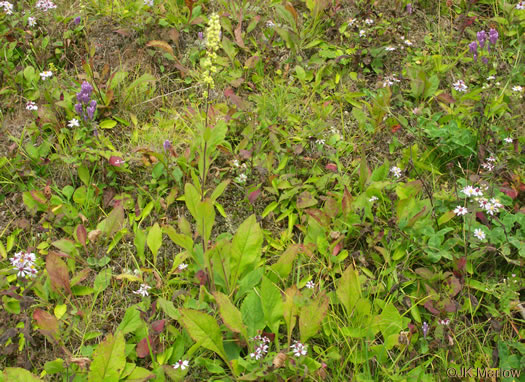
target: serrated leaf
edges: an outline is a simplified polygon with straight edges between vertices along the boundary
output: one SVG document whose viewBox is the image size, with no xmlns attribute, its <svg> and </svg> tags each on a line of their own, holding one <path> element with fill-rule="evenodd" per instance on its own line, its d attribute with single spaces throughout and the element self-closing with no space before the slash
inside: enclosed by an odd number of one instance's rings
<svg viewBox="0 0 525 382">
<path fill-rule="evenodd" d="M 112 334 L 108 335 L 104 341 L 98 345 L 93 355 L 93 361 L 91 364 L 88 379 L 89 382 L 111 382 L 118 381 L 122 372 L 124 369 L 126 364 L 125 351 L 125 342 L 123 332 L 117 332 L 114 337 Z"/>
<path fill-rule="evenodd" d="M 304 343 L 310 338 L 317 334 L 323 319 L 328 310 L 329 302 L 326 295 L 320 295 L 301 308 L 299 318 L 299 325 L 301 342 Z"/>
<path fill-rule="evenodd" d="M 179 321 L 184 327 L 195 342 L 196 341 L 201 346 L 218 354 L 225 362 L 229 364 L 223 345 L 222 334 L 218 325 L 214 318 L 205 313 L 189 309 L 180 309 L 181 316 Z"/>
<path fill-rule="evenodd" d="M 219 307 L 219 312 L 224 323 L 230 330 L 237 333 L 241 333 L 246 341 L 248 341 L 248 337 L 247 333 L 246 328 L 242 320 L 242 316 L 240 311 L 234 306 L 228 297 L 224 294 L 220 292 L 215 292 L 214 295 L 217 303 Z"/>
</svg>

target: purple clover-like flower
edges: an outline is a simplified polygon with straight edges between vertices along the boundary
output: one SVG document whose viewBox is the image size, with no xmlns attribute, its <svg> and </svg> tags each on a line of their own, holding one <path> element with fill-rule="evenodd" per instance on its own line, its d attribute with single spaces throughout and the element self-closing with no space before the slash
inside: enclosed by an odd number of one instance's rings
<svg viewBox="0 0 525 382">
<path fill-rule="evenodd" d="M 170 151 L 170 150 L 172 146 L 171 142 L 169 140 L 165 140 L 163 144 L 163 147 L 166 152 Z"/>
<path fill-rule="evenodd" d="M 91 100 L 89 105 L 86 109 L 88 119 L 93 119 L 94 114 L 96 109 L 97 103 L 95 100 Z"/>
<path fill-rule="evenodd" d="M 202 40 L 204 39 L 204 35 L 203 32 L 198 32 L 198 36 L 199 40 L 203 41 Z"/>
<path fill-rule="evenodd" d="M 75 111 L 85 119 L 83 120 L 93 119 L 97 104 L 96 100 L 91 100 L 91 96 L 93 91 L 93 87 L 85 80 L 81 85 L 81 90 L 76 96 L 78 102 L 75 106 Z"/>
<path fill-rule="evenodd" d="M 489 41 L 491 45 L 495 45 L 498 40 L 499 36 L 499 35 L 496 29 L 491 28 L 489 32 Z"/>
<path fill-rule="evenodd" d="M 477 38 L 480 46 L 483 50 L 487 37 L 487 35 L 485 31 L 483 30 L 479 32 L 477 32 Z"/>
<path fill-rule="evenodd" d="M 413 12 L 413 8 L 411 3 L 408 3 L 406 6 L 406 10 L 408 14 L 412 14 Z"/>
<path fill-rule="evenodd" d="M 81 17 L 79 16 L 77 16 L 74 20 L 73 22 L 75 26 L 80 24 L 81 20 Z"/>
<path fill-rule="evenodd" d="M 487 65 L 489 60 L 488 59 L 487 57 L 482 57 L 482 59 L 481 59 L 484 65 Z"/>
<path fill-rule="evenodd" d="M 473 55 L 474 59 L 474 61 L 477 61 L 478 53 L 477 43 L 478 42 L 474 41 L 469 44 L 469 47 L 470 51 Z"/>
<path fill-rule="evenodd" d="M 427 322 L 423 322 L 422 329 L 424 339 L 425 338 L 427 337 L 429 329 L 429 326 Z"/>
</svg>

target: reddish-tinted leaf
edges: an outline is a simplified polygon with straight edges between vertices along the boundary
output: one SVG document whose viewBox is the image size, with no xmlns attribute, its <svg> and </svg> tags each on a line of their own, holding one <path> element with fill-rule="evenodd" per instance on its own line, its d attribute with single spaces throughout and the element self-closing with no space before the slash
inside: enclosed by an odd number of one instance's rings
<svg viewBox="0 0 525 382">
<path fill-rule="evenodd" d="M 321 226 L 327 227 L 330 223 L 330 219 L 325 213 L 318 209 L 307 209 L 305 212 L 309 215 L 313 217 Z"/>
<path fill-rule="evenodd" d="M 109 159 L 109 164 L 113 166 L 120 167 L 124 162 L 124 161 L 121 157 L 115 156 L 111 156 Z"/>
<path fill-rule="evenodd" d="M 235 39 L 236 43 L 242 48 L 245 49 L 246 47 L 242 38 L 242 18 L 243 20 L 242 14 L 241 14 L 238 25 L 235 29 L 234 31 Z"/>
<path fill-rule="evenodd" d="M 58 329 L 58 320 L 54 316 L 49 313 L 45 311 L 40 309 L 36 309 L 33 314 L 33 318 L 36 320 L 42 334 L 51 339 L 56 341 Z"/>
<path fill-rule="evenodd" d="M 476 217 L 482 224 L 487 225 L 489 224 L 489 222 L 487 218 L 483 212 L 482 211 L 478 211 L 477 213 L 476 211 Z"/>
<path fill-rule="evenodd" d="M 397 125 L 393 125 L 391 128 L 391 132 L 394 133 L 395 133 L 401 129 L 401 125 L 399 124 L 395 124 Z"/>
<path fill-rule="evenodd" d="M 76 231 L 77 238 L 82 245 L 85 246 L 86 246 L 87 234 L 85 227 L 81 224 L 77 226 Z"/>
<path fill-rule="evenodd" d="M 137 344 L 136 348 L 137 356 L 140 358 L 144 358 L 150 355 L 150 347 L 151 345 L 152 352 L 155 353 L 155 341 L 156 339 L 151 335 L 149 335 L 149 336 L 143 339 Z"/>
<path fill-rule="evenodd" d="M 253 69 L 260 60 L 260 56 L 256 55 L 250 57 L 245 61 L 244 66 L 247 69 Z"/>
<path fill-rule="evenodd" d="M 185 3 L 189 10 L 189 15 L 188 20 L 191 20 L 193 7 L 194 3 L 194 0 L 185 0 Z"/>
<path fill-rule="evenodd" d="M 332 255 L 335 256 L 337 256 L 340 251 L 343 247 L 344 237 L 340 239 L 339 239 L 338 243 L 335 245 L 332 251 Z"/>
<path fill-rule="evenodd" d="M 512 188 L 502 187 L 501 186 L 500 191 L 504 193 L 513 199 L 516 199 L 518 195 L 518 192 L 514 189 Z"/>
<path fill-rule="evenodd" d="M 342 201 L 342 210 L 344 215 L 348 215 L 351 211 L 352 196 L 351 195 L 348 190 L 346 186 L 345 185 Z"/>
<path fill-rule="evenodd" d="M 450 94 L 446 93 L 440 93 L 436 98 L 440 101 L 444 103 L 449 103 L 447 104 L 455 103 L 456 101 Z"/>
<path fill-rule="evenodd" d="M 165 324 L 166 320 L 164 319 L 160 320 L 158 320 L 153 322 L 151 325 L 153 330 L 158 333 L 162 332 L 164 329 Z"/>
<path fill-rule="evenodd" d="M 324 207 L 324 211 L 329 217 L 334 218 L 336 217 L 340 210 L 337 202 L 334 198 L 330 197 L 326 199 Z"/>
<path fill-rule="evenodd" d="M 454 297 L 461 291 L 462 287 L 462 285 L 458 278 L 451 276 L 447 281 L 451 289 L 450 297 Z"/>
<path fill-rule="evenodd" d="M 440 313 L 440 311 L 435 308 L 433 304 L 433 301 L 429 300 L 425 302 L 424 307 L 430 312 L 435 315 L 439 315 Z"/>
<path fill-rule="evenodd" d="M 244 102 L 240 97 L 235 94 L 233 88 L 231 87 L 229 87 L 224 90 L 224 96 L 230 99 L 230 101 L 236 105 L 239 109 L 243 109 L 244 107 Z"/>
<path fill-rule="evenodd" d="M 458 305 L 454 300 L 450 299 L 449 299 L 445 301 L 444 306 L 444 310 L 447 312 L 452 313 L 457 311 Z"/>
<path fill-rule="evenodd" d="M 462 258 L 457 259 L 456 264 L 458 271 L 463 272 L 465 271 L 466 261 L 466 256 L 460 257 Z"/>
<path fill-rule="evenodd" d="M 63 289 L 69 294 L 71 294 L 69 274 L 68 269 L 66 264 L 55 251 L 50 251 L 46 258 L 46 269 L 50 279 L 51 285 L 55 290 Z"/>
<path fill-rule="evenodd" d="M 239 154 L 242 159 L 246 160 L 250 158 L 251 158 L 252 154 L 252 150 L 240 150 Z"/>
<path fill-rule="evenodd" d="M 261 191 L 262 190 L 258 189 L 252 192 L 248 195 L 248 200 L 253 204 L 257 198 L 261 195 Z"/>
<path fill-rule="evenodd" d="M 333 172 L 337 172 L 338 168 L 337 170 L 337 165 L 334 163 L 328 163 L 325 167 L 325 169 Z"/>
<path fill-rule="evenodd" d="M 207 283 L 208 277 L 206 272 L 202 270 L 199 270 L 195 275 L 195 276 L 199 281 L 200 285 L 204 285 Z"/>
</svg>

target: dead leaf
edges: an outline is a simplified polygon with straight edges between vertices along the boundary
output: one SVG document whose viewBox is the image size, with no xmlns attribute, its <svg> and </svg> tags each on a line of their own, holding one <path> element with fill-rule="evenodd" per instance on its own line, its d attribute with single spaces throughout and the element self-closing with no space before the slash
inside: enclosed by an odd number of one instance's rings
<svg viewBox="0 0 525 382">
<path fill-rule="evenodd" d="M 235 93 L 231 87 L 229 87 L 224 90 L 224 96 L 230 99 L 230 101 L 236 105 L 239 109 L 243 109 L 245 108 L 244 101 L 238 96 Z"/>
<path fill-rule="evenodd" d="M 40 309 L 36 309 L 33 314 L 33 318 L 36 320 L 40 330 L 42 334 L 49 338 L 51 341 L 55 342 L 57 338 L 58 326 L 58 320 L 54 316 L 49 313 L 45 311 Z"/>
<path fill-rule="evenodd" d="M 66 264 L 55 251 L 50 251 L 46 258 L 46 270 L 49 276 L 52 287 L 56 290 L 64 289 L 68 294 L 71 294 L 69 272 Z"/>
<path fill-rule="evenodd" d="M 273 363 L 274 368 L 279 368 L 283 367 L 286 360 L 287 359 L 287 355 L 285 353 L 281 352 L 274 357 L 272 364 Z"/>
</svg>

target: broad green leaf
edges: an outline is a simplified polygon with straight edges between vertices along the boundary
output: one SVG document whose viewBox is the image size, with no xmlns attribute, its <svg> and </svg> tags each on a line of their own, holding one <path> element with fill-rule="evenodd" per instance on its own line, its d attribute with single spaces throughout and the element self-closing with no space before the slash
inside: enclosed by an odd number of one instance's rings
<svg viewBox="0 0 525 382">
<path fill-rule="evenodd" d="M 372 327 L 375 331 L 380 330 L 383 336 L 383 338 L 387 339 L 392 336 L 398 335 L 407 326 L 410 319 L 401 316 L 398 311 L 396 307 L 391 303 L 387 303 L 383 309 L 380 315 L 376 316 L 374 321 Z M 387 350 L 391 349 L 397 342 L 397 338 L 390 338 L 387 345 Z"/>
<path fill-rule="evenodd" d="M 185 203 L 188 209 L 196 221 L 200 218 L 198 215 L 198 209 L 197 211 L 198 204 L 200 201 L 200 197 L 196 189 L 192 184 L 188 183 L 185 186 Z"/>
<path fill-rule="evenodd" d="M 185 249 L 190 253 L 193 249 L 193 241 L 191 235 L 181 234 L 176 232 L 176 231 L 173 227 L 169 225 L 162 226 L 163 233 L 167 234 L 170 239 L 177 245 Z"/>
<path fill-rule="evenodd" d="M 299 325 L 301 342 L 305 343 L 310 338 L 317 334 L 323 319 L 328 310 L 329 302 L 326 295 L 320 295 L 301 308 L 299 318 Z"/>
<path fill-rule="evenodd" d="M 115 335 L 109 334 L 103 342 L 98 345 L 93 355 L 93 359 L 88 376 L 88 382 L 111 382 L 118 381 L 122 372 L 124 369 L 126 364 L 125 349 L 125 342 L 123 332 L 117 332 Z"/>
<path fill-rule="evenodd" d="M 445 212 L 444 214 L 440 216 L 438 220 L 438 224 L 440 225 L 444 224 L 454 218 L 456 214 L 455 215 L 454 211 L 447 211 L 449 212 Z"/>
<path fill-rule="evenodd" d="M 204 201 L 198 202 L 197 207 L 198 214 L 199 218 L 196 222 L 197 230 L 206 241 L 210 240 L 212 228 L 214 224 L 216 215 L 214 208 L 213 203 L 208 197 Z"/>
<path fill-rule="evenodd" d="M 246 341 L 248 341 L 248 337 L 247 333 L 246 328 L 242 320 L 242 316 L 240 311 L 235 306 L 226 295 L 220 292 L 215 292 L 214 295 L 217 303 L 219 307 L 219 312 L 224 323 L 230 330 L 237 333 L 241 333 Z"/>
<path fill-rule="evenodd" d="M 288 344 L 290 344 L 291 338 L 292 333 L 295 326 L 299 308 L 295 299 L 300 293 L 295 285 L 286 290 L 285 293 L 283 307 L 283 316 L 287 329 Z"/>
<path fill-rule="evenodd" d="M 230 263 L 231 275 L 231 280 L 230 285 L 235 286 L 239 278 L 256 267 L 261 255 L 261 250 L 263 242 L 263 234 L 256 220 L 255 215 L 250 215 L 240 226 L 235 234 L 232 242 Z"/>
<path fill-rule="evenodd" d="M 100 293 L 106 289 L 110 284 L 111 283 L 112 271 L 110 267 L 103 269 L 96 277 L 94 283 L 94 289 L 96 293 Z"/>
<path fill-rule="evenodd" d="M 125 381 L 132 382 L 143 382 L 156 379 L 155 378 L 155 374 L 152 372 L 144 368 L 140 367 L 135 367 L 125 380 Z"/>
<path fill-rule="evenodd" d="M 134 307 L 131 307 L 127 309 L 122 321 L 116 330 L 125 334 L 133 332 L 142 326 L 143 326 L 143 322 L 140 316 L 140 312 Z"/>
<path fill-rule="evenodd" d="M 150 229 L 147 236 L 147 244 L 153 255 L 153 262 L 155 266 L 156 263 L 158 252 L 162 244 L 162 230 L 157 222 Z"/>
<path fill-rule="evenodd" d="M 232 180 L 228 179 L 219 184 L 214 190 L 210 198 L 212 200 L 213 204 L 223 193 L 224 192 L 231 181 Z"/>
<path fill-rule="evenodd" d="M 251 337 L 255 336 L 259 330 L 263 329 L 265 325 L 264 314 L 262 308 L 260 297 L 253 291 L 246 296 L 241 305 L 241 311 L 243 322 L 247 325 L 248 335 Z"/>
<path fill-rule="evenodd" d="M 277 334 L 280 326 L 280 320 L 283 316 L 283 305 L 280 291 L 276 285 L 267 278 L 263 276 L 260 291 L 261 303 L 266 325 L 272 330 L 272 332 Z"/>
<path fill-rule="evenodd" d="M 61 250 L 61 251 L 71 255 L 77 255 L 78 251 L 73 241 L 68 239 L 61 239 L 53 242 L 52 241 L 52 245 L 57 248 Z"/>
<path fill-rule="evenodd" d="M 57 319 L 60 320 L 64 315 L 67 311 L 67 305 L 65 304 L 60 304 L 54 307 L 54 314 Z"/>
<path fill-rule="evenodd" d="M 348 315 L 351 314 L 357 302 L 361 296 L 361 290 L 358 272 L 354 268 L 352 265 L 349 265 L 342 275 L 341 279 L 340 279 L 336 290 L 336 294 L 339 299 L 346 309 Z"/>
<path fill-rule="evenodd" d="M 174 305 L 173 302 L 167 300 L 163 298 L 158 298 L 157 301 L 157 306 L 165 312 L 169 317 L 173 319 L 178 320 L 180 319 L 180 314 L 178 310 Z"/>
<path fill-rule="evenodd" d="M 11 382 L 42 382 L 42 380 L 27 370 L 22 368 L 16 367 L 7 367 L 0 376 L 0 381 Z"/>
<path fill-rule="evenodd" d="M 180 309 L 181 316 L 179 321 L 184 327 L 192 338 L 195 341 L 203 347 L 216 353 L 228 364 L 228 360 L 223 345 L 222 335 L 219 326 L 214 318 L 202 312 L 188 309 Z"/>
<path fill-rule="evenodd" d="M 111 237 L 123 227 L 125 220 L 124 211 L 123 206 L 119 205 L 113 209 L 109 214 L 107 218 L 102 221 L 97 225 L 97 229 L 101 230 L 103 232 L 109 237 Z"/>
<path fill-rule="evenodd" d="M 286 279 L 290 273 L 292 269 L 293 263 L 299 251 L 300 247 L 298 244 L 293 244 L 286 249 L 284 253 L 280 256 L 279 260 L 271 266 L 271 269 L 277 273 L 282 279 Z"/>
<path fill-rule="evenodd" d="M 111 129 L 117 125 L 117 123 L 115 120 L 109 119 L 108 119 L 101 121 L 99 124 L 100 128 L 105 129 Z"/>
<path fill-rule="evenodd" d="M 134 244 L 137 250 L 137 254 L 143 266 L 145 263 L 145 256 L 144 254 L 146 242 L 146 236 L 145 231 L 137 227 L 135 231 Z"/>
</svg>

